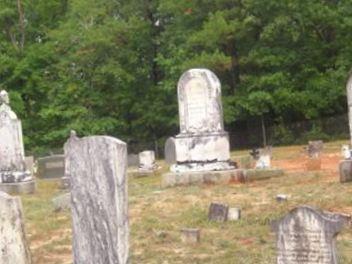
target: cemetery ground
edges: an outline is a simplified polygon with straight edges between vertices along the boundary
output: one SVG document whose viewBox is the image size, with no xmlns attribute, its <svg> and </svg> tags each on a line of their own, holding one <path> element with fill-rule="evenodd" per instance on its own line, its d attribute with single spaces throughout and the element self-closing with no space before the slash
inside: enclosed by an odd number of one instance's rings
<svg viewBox="0 0 352 264">
<path fill-rule="evenodd" d="M 326 143 L 322 157 L 322 168 L 318 171 L 307 171 L 305 167 L 306 157 L 302 146 L 277 147 L 273 148 L 273 166 L 285 169 L 284 177 L 246 183 L 236 183 L 228 185 L 209 185 L 178 187 L 164 189 L 160 188 L 161 174 L 168 170 L 164 162 L 158 161 L 162 168 L 153 176 L 141 178 L 129 178 L 129 210 L 131 231 L 130 236 L 130 252 L 132 263 L 189 263 L 240 264 L 275 263 L 275 238 L 270 228 L 271 220 L 278 219 L 294 207 L 304 204 L 314 206 L 328 211 L 352 214 L 352 183 L 340 184 L 338 174 L 338 164 L 341 157 L 340 150 L 345 141 Z M 69 211 L 54 211 L 51 199 L 60 193 L 59 182 L 54 180 L 38 180 L 38 192 L 34 195 L 23 195 L 22 200 L 25 211 L 25 222 L 34 264 L 64 264 L 72 263 L 71 250 L 71 220 Z M 222 223 L 208 222 L 207 217 L 209 205 L 214 201 L 225 203 L 232 207 L 241 207 L 243 216 L 240 221 Z M 352 262 L 352 228 L 345 228 L 337 238 L 337 245 L 342 264 Z M 199 244 L 186 244 L 181 241 L 180 232 L 181 228 L 201 228 L 201 238 Z M 277 194 L 289 194 L 288 202 L 277 202 L 275 198 Z M 231 152 L 233 158 L 248 154 L 248 150 Z"/>
</svg>

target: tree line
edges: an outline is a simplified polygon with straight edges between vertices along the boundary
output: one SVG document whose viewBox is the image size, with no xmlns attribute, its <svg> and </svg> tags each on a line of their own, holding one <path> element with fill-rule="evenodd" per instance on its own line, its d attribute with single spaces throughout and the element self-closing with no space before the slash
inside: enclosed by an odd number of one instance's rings
<svg viewBox="0 0 352 264">
<path fill-rule="evenodd" d="M 178 133 L 178 120 L 176 85 L 181 74 L 189 68 L 198 67 L 210 68 L 221 79 L 222 87 L 225 125 L 230 129 L 248 119 L 268 120 L 282 127 L 296 120 L 310 120 L 346 113 L 345 84 L 352 60 L 352 2 L 348 0 L 191 0 L 0 0 L 0 88 L 9 90 L 12 106 L 22 120 L 27 150 L 38 152 L 62 146 L 72 128 L 80 135 L 105 134 L 115 136 L 129 143 L 162 142 L 167 137 Z"/>
</svg>

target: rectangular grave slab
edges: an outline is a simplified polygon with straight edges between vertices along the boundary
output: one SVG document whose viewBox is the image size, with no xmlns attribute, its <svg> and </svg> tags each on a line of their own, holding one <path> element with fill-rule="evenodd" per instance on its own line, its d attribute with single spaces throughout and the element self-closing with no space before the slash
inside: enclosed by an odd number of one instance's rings
<svg viewBox="0 0 352 264">
<path fill-rule="evenodd" d="M 128 263 L 129 255 L 129 234 L 127 180 L 126 169 L 127 171 L 127 148 L 125 143 L 115 138 L 106 136 L 95 136 L 80 138 L 76 137 L 73 131 L 71 136 L 65 145 L 65 153 L 68 166 L 68 171 L 71 181 L 71 206 L 73 229 L 73 252 L 75 264 L 124 264 Z"/>
<path fill-rule="evenodd" d="M 51 156 L 43 157 L 38 159 L 38 166 L 37 175 L 39 178 L 46 179 L 62 178 L 65 174 L 65 156 L 63 155 L 53 155 Z"/>
<path fill-rule="evenodd" d="M 0 229 L 1 233 L 0 244 L 0 264 L 32 264 L 29 248 L 27 243 L 26 238 L 24 227 L 24 221 L 22 205 L 20 197 L 13 197 L 3 192 L 0 192 Z"/>
<path fill-rule="evenodd" d="M 272 224 L 273 231 L 276 233 L 277 247 L 277 264 L 334 264 L 338 263 L 338 255 L 336 249 L 336 237 L 346 223 L 347 224 L 350 220 L 349 216 L 320 211 L 314 208 L 307 206 L 301 206 L 294 209 L 281 219 Z"/>
</svg>

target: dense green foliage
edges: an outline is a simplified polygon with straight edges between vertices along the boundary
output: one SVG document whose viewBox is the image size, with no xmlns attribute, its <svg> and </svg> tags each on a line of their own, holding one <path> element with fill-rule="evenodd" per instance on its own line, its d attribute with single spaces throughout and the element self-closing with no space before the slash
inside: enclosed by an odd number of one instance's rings
<svg viewBox="0 0 352 264">
<path fill-rule="evenodd" d="M 242 120 L 254 118 L 271 120 L 282 127 L 296 120 L 313 119 L 340 114 L 346 112 L 345 83 L 352 59 L 352 2 L 348 0 L 191 0 L 0 0 L 0 88 L 10 91 L 13 107 L 23 121 L 27 149 L 36 150 L 60 147 L 65 140 L 70 129 L 76 129 L 79 135 L 98 134 L 107 134 L 116 136 L 128 142 L 156 142 L 176 133 L 178 128 L 176 89 L 177 81 L 182 72 L 192 67 L 207 67 L 216 73 L 222 82 L 223 98 L 226 125 L 232 127 Z"/>
</svg>

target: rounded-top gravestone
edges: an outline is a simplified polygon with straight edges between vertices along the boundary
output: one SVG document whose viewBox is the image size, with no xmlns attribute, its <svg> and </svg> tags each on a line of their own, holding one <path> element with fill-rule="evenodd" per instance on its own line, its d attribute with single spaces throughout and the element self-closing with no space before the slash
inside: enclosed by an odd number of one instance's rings
<svg viewBox="0 0 352 264">
<path fill-rule="evenodd" d="M 219 132 L 224 131 L 222 106 L 221 101 L 221 85 L 219 80 L 214 73 L 207 69 L 191 69 L 184 73 L 181 77 L 178 83 L 179 119 L 180 117 L 180 132 L 182 133 L 199 134 L 213 132 Z"/>
</svg>

